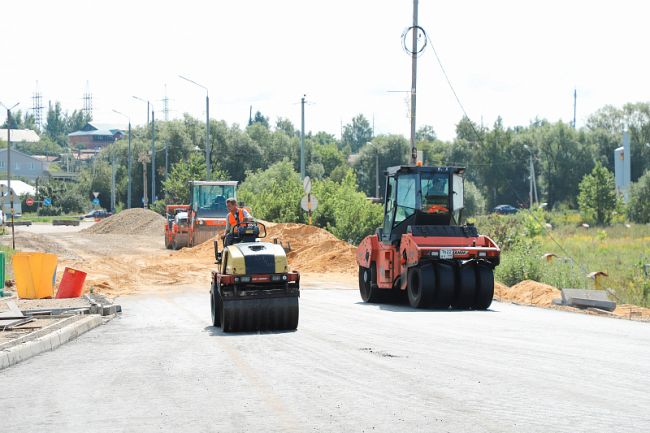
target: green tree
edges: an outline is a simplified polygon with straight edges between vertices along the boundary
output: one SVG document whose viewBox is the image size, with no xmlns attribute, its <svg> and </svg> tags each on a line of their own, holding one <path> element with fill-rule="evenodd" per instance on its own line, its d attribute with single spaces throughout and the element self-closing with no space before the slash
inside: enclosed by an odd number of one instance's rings
<svg viewBox="0 0 650 433">
<path fill-rule="evenodd" d="M 65 132 L 65 119 L 62 110 L 60 102 L 56 101 L 53 107 L 50 102 L 46 118 L 45 132 L 52 140 L 61 144 L 60 141 Z"/>
<path fill-rule="evenodd" d="M 344 126 L 342 136 L 342 146 L 350 148 L 351 153 L 356 153 L 369 141 L 373 138 L 373 132 L 370 124 L 363 114 L 360 114 L 353 118 L 351 123 Z"/>
<path fill-rule="evenodd" d="M 354 165 L 354 169 L 358 180 L 360 190 L 370 196 L 375 196 L 375 190 L 377 157 L 379 164 L 379 188 L 380 196 L 383 196 L 385 187 L 385 179 L 382 172 L 388 167 L 407 163 L 409 148 L 407 140 L 403 136 L 397 135 L 383 135 L 374 138 L 371 143 L 364 146 L 359 153 L 359 156 Z"/>
<path fill-rule="evenodd" d="M 427 141 L 431 142 L 436 140 L 437 136 L 432 126 L 428 125 L 424 125 L 416 131 L 416 141 Z"/>
<path fill-rule="evenodd" d="M 293 164 L 286 159 L 273 165 L 267 169 L 247 173 L 246 179 L 241 185 L 238 192 L 238 198 L 250 206 L 254 217 L 273 222 L 304 222 L 304 213 L 300 207 L 300 201 L 303 194 L 303 187 L 299 175 L 294 169 Z"/>
<path fill-rule="evenodd" d="M 169 176 L 163 183 L 166 204 L 189 204 L 190 201 L 188 181 L 204 178 L 206 169 L 205 158 L 197 153 L 192 153 L 187 160 L 182 160 L 173 165 Z"/>
<path fill-rule="evenodd" d="M 580 192 L 578 197 L 578 201 L 581 213 L 586 220 L 594 222 L 601 225 L 610 223 L 613 215 L 617 208 L 618 200 L 615 189 L 614 175 L 599 163 L 597 163 L 590 174 L 585 175 L 579 185 Z"/>
<path fill-rule="evenodd" d="M 263 116 L 263 114 L 259 111 L 258 110 L 255 114 L 254 118 L 252 120 L 249 124 L 249 126 L 253 124 L 258 123 L 262 125 L 266 128 L 268 129 L 269 127 L 269 121 L 268 117 Z"/>
<path fill-rule="evenodd" d="M 471 181 L 465 180 L 464 183 L 464 217 L 480 215 L 485 213 L 486 209 L 486 200 L 480 191 Z"/>
<path fill-rule="evenodd" d="M 627 129 L 630 135 L 630 149 L 633 156 L 631 163 L 631 178 L 633 182 L 640 178 L 650 163 L 650 149 L 645 144 L 650 142 L 650 102 L 639 102 L 637 103 L 627 103 L 620 108 L 609 105 L 605 106 L 589 116 L 586 125 L 588 131 L 594 134 L 599 138 L 600 156 L 607 159 L 609 167 L 613 167 L 613 150 L 617 147 L 622 145 L 622 130 Z"/>
<path fill-rule="evenodd" d="M 349 170 L 340 183 L 332 180 L 326 180 L 314 183 L 313 194 L 319 201 L 319 206 L 314 215 L 314 223 L 325 228 L 339 238 L 357 245 L 364 237 L 374 232 L 381 224 L 383 217 L 383 209 L 381 205 L 370 202 L 365 194 L 357 190 L 356 181 L 353 171 Z"/>
<path fill-rule="evenodd" d="M 337 167 L 347 163 L 343 152 L 338 149 L 335 143 L 330 143 L 328 144 L 315 144 L 312 148 L 312 161 L 322 164 L 325 174 L 329 174 Z"/>
<path fill-rule="evenodd" d="M 642 224 L 650 223 L 650 170 L 645 172 L 645 174 L 639 178 L 639 180 L 631 185 L 629 198 L 628 211 L 628 217 L 633 221 Z"/>
</svg>

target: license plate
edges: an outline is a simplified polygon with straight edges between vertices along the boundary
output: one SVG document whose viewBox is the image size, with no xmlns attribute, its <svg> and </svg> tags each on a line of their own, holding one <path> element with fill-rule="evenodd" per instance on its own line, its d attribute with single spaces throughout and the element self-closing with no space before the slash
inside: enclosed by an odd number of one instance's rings
<svg viewBox="0 0 650 433">
<path fill-rule="evenodd" d="M 447 249 L 443 249 L 441 250 L 440 251 L 440 258 L 443 259 L 453 259 L 453 250 Z"/>
</svg>

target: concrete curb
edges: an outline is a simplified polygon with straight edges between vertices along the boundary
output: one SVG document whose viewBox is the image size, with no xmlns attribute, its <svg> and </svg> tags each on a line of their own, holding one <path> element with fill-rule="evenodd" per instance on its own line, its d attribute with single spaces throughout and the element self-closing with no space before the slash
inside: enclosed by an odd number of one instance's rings
<svg viewBox="0 0 650 433">
<path fill-rule="evenodd" d="M 105 322 L 100 315 L 89 315 L 83 318 L 43 336 L 30 341 L 25 342 L 13 347 L 0 351 L 0 370 L 2 370 L 44 352 L 53 350 L 65 343 L 72 340 Z"/>
</svg>

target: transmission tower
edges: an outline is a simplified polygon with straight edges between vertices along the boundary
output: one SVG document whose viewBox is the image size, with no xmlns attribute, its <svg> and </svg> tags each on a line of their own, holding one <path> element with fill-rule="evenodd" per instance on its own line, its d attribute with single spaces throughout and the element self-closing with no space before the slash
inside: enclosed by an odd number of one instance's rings
<svg viewBox="0 0 650 433">
<path fill-rule="evenodd" d="M 165 95 L 162 101 L 163 103 L 163 108 L 164 120 L 167 121 L 169 120 L 169 99 L 167 95 L 167 87 L 165 83 Z"/>
<path fill-rule="evenodd" d="M 42 96 L 39 90 L 38 85 L 38 80 L 36 83 L 36 88 L 33 94 L 32 99 L 32 112 L 34 116 L 36 126 L 40 129 L 42 129 L 42 111 L 44 108 L 42 105 Z"/>
<path fill-rule="evenodd" d="M 87 80 L 86 85 L 86 89 L 83 98 L 83 113 L 92 117 L 92 94 L 90 90 L 89 82 Z"/>
</svg>

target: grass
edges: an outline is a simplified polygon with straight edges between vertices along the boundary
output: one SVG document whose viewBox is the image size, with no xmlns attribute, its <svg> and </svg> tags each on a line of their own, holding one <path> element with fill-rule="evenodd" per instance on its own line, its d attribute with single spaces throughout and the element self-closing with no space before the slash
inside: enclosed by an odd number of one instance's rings
<svg viewBox="0 0 650 433">
<path fill-rule="evenodd" d="M 565 212 L 561 214 L 537 211 L 534 218 L 527 212 L 512 216 L 491 215 L 477 218 L 475 222 L 481 233 L 491 236 L 502 248 L 502 259 L 495 276 L 505 284 L 512 285 L 524 279 L 531 279 L 561 288 L 595 288 L 594 280 L 587 277 L 588 272 L 603 271 L 609 275 L 604 280 L 604 286 L 613 289 L 619 302 L 650 306 L 650 275 L 644 273 L 644 264 L 650 264 L 650 225 L 618 224 L 608 227 L 581 227 L 579 215 Z M 544 253 L 553 253 L 559 257 L 549 262 L 541 258 Z M 551 223 L 552 228 L 545 224 Z"/>
<path fill-rule="evenodd" d="M 544 252 L 553 252 L 559 256 L 573 259 L 576 263 L 571 265 L 568 259 L 565 264 L 562 260 L 544 265 L 547 269 L 541 282 L 564 282 L 557 274 L 568 274 L 578 287 L 594 288 L 594 281 L 585 277 L 586 272 L 605 271 L 608 275 L 604 282 L 605 286 L 613 289 L 621 301 L 646 306 L 650 303 L 650 276 L 645 276 L 644 265 L 650 263 L 650 225 L 621 225 L 602 228 L 563 227 L 556 231 L 552 230 L 549 234 L 562 246 L 563 250 L 547 235 L 541 238 L 541 247 Z"/>
<path fill-rule="evenodd" d="M 28 220 L 33 222 L 44 223 L 50 223 L 54 220 L 79 220 L 79 214 L 66 215 L 52 216 L 39 216 L 35 213 L 28 212 L 22 214 L 21 218 L 17 219 L 17 221 L 24 220 Z"/>
</svg>

